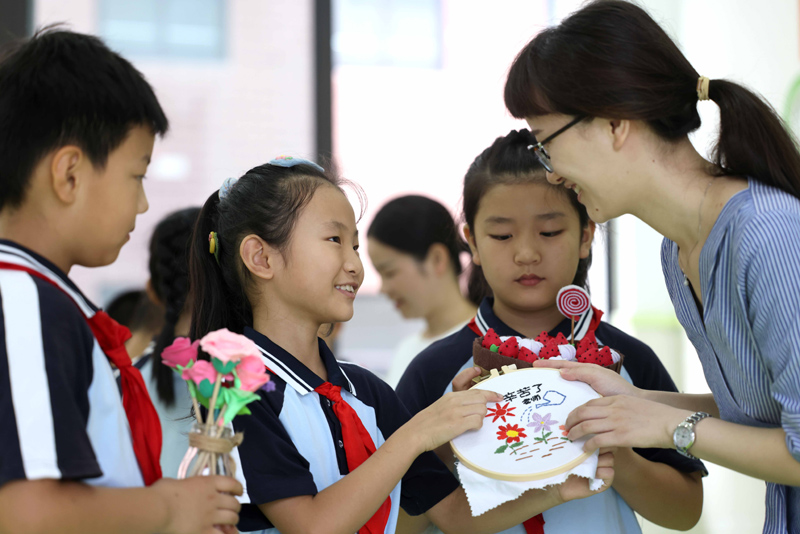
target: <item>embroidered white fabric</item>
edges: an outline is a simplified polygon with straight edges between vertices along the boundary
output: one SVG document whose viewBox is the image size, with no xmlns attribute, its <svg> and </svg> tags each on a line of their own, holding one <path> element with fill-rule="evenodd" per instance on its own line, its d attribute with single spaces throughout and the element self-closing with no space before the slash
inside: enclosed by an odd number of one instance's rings
<svg viewBox="0 0 800 534">
<path fill-rule="evenodd" d="M 562 484 L 571 474 L 589 479 L 589 486 L 592 491 L 596 491 L 600 489 L 603 483 L 602 479 L 594 478 L 597 470 L 599 452 L 596 451 L 583 462 L 569 471 L 549 478 L 534 481 L 516 482 L 493 479 L 478 473 L 470 469 L 461 462 L 457 462 L 457 469 L 460 481 L 465 490 L 473 516 L 478 516 L 506 502 L 514 500 L 530 489 L 541 489 L 548 486 Z"/>
</svg>

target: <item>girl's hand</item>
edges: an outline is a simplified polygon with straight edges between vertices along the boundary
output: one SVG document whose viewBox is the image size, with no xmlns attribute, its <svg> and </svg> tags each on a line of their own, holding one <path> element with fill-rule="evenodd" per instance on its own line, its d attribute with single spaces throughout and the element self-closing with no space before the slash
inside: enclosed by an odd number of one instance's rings
<svg viewBox="0 0 800 534">
<path fill-rule="evenodd" d="M 561 503 L 584 498 L 601 493 L 611 487 L 614 477 L 614 456 L 612 452 L 603 452 L 598 459 L 598 465 L 595 477 L 603 480 L 603 485 L 600 489 L 593 491 L 589 489 L 589 479 L 577 476 L 571 476 L 563 483 L 552 488 L 558 492 L 558 498 Z"/>
<path fill-rule="evenodd" d="M 456 392 L 469 390 L 474 384 L 473 379 L 481 375 L 481 370 L 479 367 L 475 366 L 466 369 L 458 374 L 452 381 L 452 390 Z"/>
<path fill-rule="evenodd" d="M 539 368 L 551 368 L 560 369 L 562 378 L 573 381 L 581 381 L 586 383 L 603 396 L 622 395 L 641 397 L 641 390 L 628 382 L 617 373 L 609 369 L 604 368 L 596 364 L 575 362 L 559 360 L 537 360 L 533 362 L 533 366 Z"/>
<path fill-rule="evenodd" d="M 660 403 L 623 395 L 616 395 L 592 400 L 572 411 L 568 417 L 565 426 L 569 431 L 568 436 L 572 441 L 594 434 L 584 445 L 584 450 L 591 451 L 601 448 L 610 447 L 673 448 L 673 432 L 678 424 L 693 413 Z"/>
<path fill-rule="evenodd" d="M 466 431 L 480 428 L 487 412 L 487 403 L 502 401 L 503 397 L 497 393 L 484 390 L 474 389 L 472 390 L 448 393 L 424 410 L 415 415 L 402 429 L 407 431 L 418 439 L 419 453 L 434 449 L 460 435 Z"/>
</svg>

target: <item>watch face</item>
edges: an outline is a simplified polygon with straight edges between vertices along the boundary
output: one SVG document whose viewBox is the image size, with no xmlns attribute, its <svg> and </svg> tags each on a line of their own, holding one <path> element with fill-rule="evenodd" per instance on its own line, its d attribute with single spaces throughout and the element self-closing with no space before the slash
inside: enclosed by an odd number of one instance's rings
<svg viewBox="0 0 800 534">
<path fill-rule="evenodd" d="M 690 446 L 693 442 L 694 438 L 694 433 L 691 429 L 682 425 L 678 426 L 674 434 L 674 440 L 676 447 L 680 448 L 685 449 Z"/>
</svg>

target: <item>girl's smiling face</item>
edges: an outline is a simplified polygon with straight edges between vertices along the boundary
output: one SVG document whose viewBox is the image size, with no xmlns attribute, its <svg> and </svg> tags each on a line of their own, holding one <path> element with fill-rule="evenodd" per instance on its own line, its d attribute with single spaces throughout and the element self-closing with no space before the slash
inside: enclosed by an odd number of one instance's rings
<svg viewBox="0 0 800 534">
<path fill-rule="evenodd" d="M 300 321 L 308 320 L 319 324 L 348 321 L 352 316 L 354 299 L 364 276 L 363 266 L 358 253 L 359 244 L 355 216 L 351 205 L 343 193 L 335 187 L 324 185 L 315 190 L 312 198 L 299 215 L 286 254 L 276 257 L 275 282 L 271 301 L 266 302 L 272 314 L 285 313 Z"/>
<path fill-rule="evenodd" d="M 522 313 L 552 311 L 557 315 L 556 296 L 561 288 L 572 283 L 577 271 L 579 260 L 589 256 L 594 232 L 594 224 L 590 222 L 586 228 L 581 228 L 579 216 L 566 194 L 554 189 L 552 185 L 539 183 L 499 184 L 488 189 L 480 200 L 473 227 L 469 231 L 469 240 L 474 262 L 482 267 L 484 275 L 495 296 L 495 306 L 504 306 Z"/>
</svg>

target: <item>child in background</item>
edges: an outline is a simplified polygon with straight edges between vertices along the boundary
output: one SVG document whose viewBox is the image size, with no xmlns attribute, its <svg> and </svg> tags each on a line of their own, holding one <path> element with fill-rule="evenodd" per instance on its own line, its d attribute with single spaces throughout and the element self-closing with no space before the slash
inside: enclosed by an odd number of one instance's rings
<svg viewBox="0 0 800 534">
<path fill-rule="evenodd" d="M 134 364 L 137 365 L 138 359 L 153 342 L 153 337 L 161 331 L 163 324 L 163 309 L 151 300 L 146 290 L 142 289 L 123 292 L 110 301 L 104 309 L 109 316 L 117 322 L 131 331 L 131 338 L 125 343 L 126 349 Z"/>
<path fill-rule="evenodd" d="M 557 310 L 556 295 L 567 284 L 586 286 L 595 226 L 573 192 L 549 184 L 536 157 L 528 148 L 534 141 L 529 130 L 520 130 L 498 139 L 475 160 L 465 175 L 463 197 L 466 225 L 464 233 L 472 250 L 474 269 L 471 275 L 470 292 L 486 295 L 473 322 L 459 332 L 430 346 L 411 363 L 396 391 L 412 414 L 424 409 L 450 390 L 450 382 L 462 370 L 473 367 L 472 346 L 474 339 L 491 327 L 501 336 L 535 337 L 542 331 L 570 337 L 571 323 Z M 680 456 L 676 451 L 621 448 L 614 450 L 616 477 L 611 491 L 551 509 L 542 514 L 546 534 L 583 532 L 636 533 L 641 531 L 633 511 L 655 523 L 669 528 L 688 529 L 698 521 L 702 508 L 702 463 Z M 621 376 L 641 388 L 676 391 L 675 385 L 653 351 L 644 343 L 605 323 L 592 308 L 576 324 L 575 339 L 579 339 L 592 327 L 599 342 L 625 354 Z M 533 521 L 509 532 L 541 532 Z"/>
<path fill-rule="evenodd" d="M 158 223 L 151 238 L 149 266 L 150 278 L 147 285 L 148 296 L 164 310 L 163 326 L 155 340 L 142 356 L 140 367 L 161 423 L 163 439 L 161 465 L 164 477 L 176 478 L 179 466 L 188 448 L 188 434 L 194 421 L 191 417 L 192 404 L 185 381 L 169 367 L 161 363 L 162 350 L 171 344 L 177 336 L 188 336 L 191 316 L 191 306 L 187 301 L 189 285 L 188 261 L 192 232 L 201 208 L 193 207 L 174 212 Z"/>
<path fill-rule="evenodd" d="M 368 254 L 381 279 L 381 292 L 391 299 L 404 318 L 424 318 L 426 329 L 403 340 L 398 346 L 385 381 L 395 387 L 410 361 L 420 352 L 433 342 L 456 332 L 475 315 L 476 305 L 463 296 L 459 284 L 462 269 L 459 254 L 470 250 L 460 237 L 453 218 L 445 207 L 433 199 L 416 195 L 408 195 L 391 200 L 378 211 L 368 230 Z"/>
<path fill-rule="evenodd" d="M 18 45 L 0 62 L 0 291 L 2 329 L 0 333 L 0 513 L 0 532 L 211 533 L 214 525 L 235 525 L 238 517 L 240 485 L 230 477 L 203 477 L 182 481 L 160 479 L 159 457 L 161 440 L 159 422 L 138 369 L 133 367 L 123 344 L 131 334 L 88 301 L 67 275 L 74 265 L 93 267 L 112 264 L 133 230 L 137 215 L 148 209 L 143 183 L 156 135 L 165 133 L 168 122 L 150 86 L 136 69 L 94 37 L 50 29 Z M 122 399 L 113 375 L 111 363 L 121 370 Z"/>
<path fill-rule="evenodd" d="M 411 419 L 391 387 L 361 367 L 338 361 L 317 334 L 322 324 L 346 321 L 352 317 L 354 298 L 363 278 L 355 213 L 338 183 L 313 162 L 283 156 L 251 170 L 237 180 L 229 179 L 204 204 L 193 239 L 191 266 L 193 305 L 191 337 L 195 339 L 224 326 L 255 341 L 272 376 L 271 386 L 258 391 L 260 399 L 247 406 L 253 414 L 233 419 L 233 427 L 247 436 L 237 450 L 246 487 L 246 501 L 252 503 L 239 526 L 242 531 L 354 533 L 394 533 L 400 505 L 411 514 L 426 514 L 431 521 L 454 532 L 491 532 L 505 528 L 558 503 L 592 494 L 585 479 L 570 478 L 566 483 L 543 491 L 532 491 L 481 516 L 472 518 L 463 489 L 431 450 L 467 430 L 481 426 L 488 402 L 503 398 L 493 392 L 473 390 L 449 394 Z M 598 476 L 608 481 L 613 474 L 608 456 L 601 458 Z"/>
</svg>

